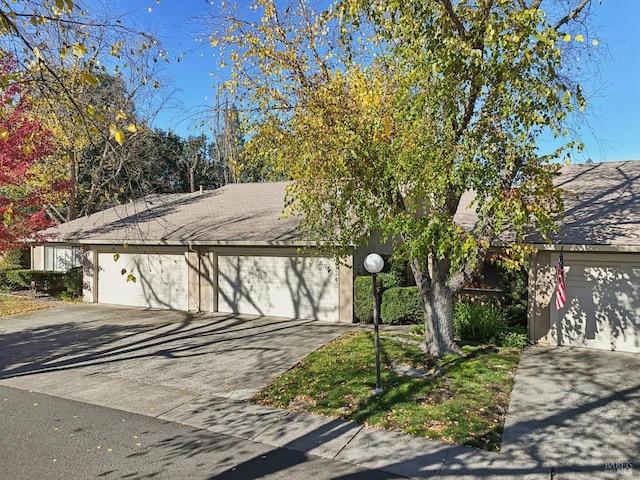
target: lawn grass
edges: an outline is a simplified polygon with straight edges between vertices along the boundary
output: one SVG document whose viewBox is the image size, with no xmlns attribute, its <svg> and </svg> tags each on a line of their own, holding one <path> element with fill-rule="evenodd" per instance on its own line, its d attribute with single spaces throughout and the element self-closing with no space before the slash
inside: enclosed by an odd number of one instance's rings
<svg viewBox="0 0 640 480">
<path fill-rule="evenodd" d="M 475 346 L 463 346 L 465 356 L 451 355 L 443 358 L 439 368 L 436 359 L 425 355 L 416 347 L 384 337 L 380 339 L 383 393 L 377 396 L 372 393 L 375 383 L 375 365 L 372 333 L 368 332 L 349 332 L 308 356 L 294 368 L 274 381 L 256 396 L 255 401 L 261 404 L 343 418 L 371 426 L 494 451 L 499 450 L 503 428 L 504 415 L 507 409 L 515 372 L 520 356 L 520 349 L 515 349 Z M 428 377 L 417 378 L 396 373 L 392 370 L 391 365 L 412 367 L 433 372 Z"/>
<path fill-rule="evenodd" d="M 0 295 L 0 317 L 3 317 L 20 314 L 43 309 L 50 308 L 47 305 L 39 302 L 31 301 L 27 299 L 15 296 L 5 295 Z"/>
</svg>

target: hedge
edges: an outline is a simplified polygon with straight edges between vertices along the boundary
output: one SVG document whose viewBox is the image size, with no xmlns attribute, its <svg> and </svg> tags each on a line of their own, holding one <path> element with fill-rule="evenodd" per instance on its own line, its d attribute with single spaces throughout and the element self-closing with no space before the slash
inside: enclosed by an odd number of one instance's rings
<svg viewBox="0 0 640 480">
<path fill-rule="evenodd" d="M 353 304 L 355 320 L 360 322 L 369 323 L 373 322 L 372 280 L 370 276 L 357 276 L 354 281 L 354 306 Z M 380 287 L 380 283 L 378 280 L 378 288 Z"/>
<path fill-rule="evenodd" d="M 8 263 L 0 263 L 0 288 L 10 289 L 15 286 L 7 278 L 7 272 L 15 270 L 18 270 L 23 268 L 21 265 Z"/>
<path fill-rule="evenodd" d="M 12 270 L 7 272 L 7 281 L 16 286 L 20 286 L 26 288 L 32 288 L 31 282 L 34 281 L 36 291 L 54 294 L 60 293 L 65 290 L 64 279 L 65 274 L 61 272 L 30 270 L 20 269 L 22 270 Z"/>
<path fill-rule="evenodd" d="M 68 270 L 64 276 L 63 281 L 66 290 L 71 296 L 76 297 L 81 297 L 83 292 L 83 272 L 82 267 L 75 267 Z"/>
<path fill-rule="evenodd" d="M 421 299 L 417 287 L 414 286 L 410 287 L 396 287 L 388 289 L 382 294 L 381 317 L 382 324 L 421 324 L 424 320 L 424 311 Z"/>
<path fill-rule="evenodd" d="M 357 276 L 354 281 L 354 312 L 355 320 L 360 322 L 369 323 L 373 323 L 372 281 L 371 276 Z M 386 290 L 393 288 L 401 287 L 405 281 L 399 273 L 391 272 L 383 272 L 376 275 L 377 285 L 378 300 L 383 303 L 383 295 Z"/>
</svg>

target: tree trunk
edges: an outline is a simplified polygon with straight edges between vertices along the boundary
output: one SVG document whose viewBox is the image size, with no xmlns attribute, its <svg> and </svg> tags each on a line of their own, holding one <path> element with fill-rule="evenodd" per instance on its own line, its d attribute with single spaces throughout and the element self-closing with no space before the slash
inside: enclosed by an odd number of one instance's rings
<svg viewBox="0 0 640 480">
<path fill-rule="evenodd" d="M 77 192 L 77 163 L 78 152 L 74 150 L 73 152 L 69 154 L 69 200 L 66 218 L 66 221 L 70 221 L 76 218 Z"/>
<path fill-rule="evenodd" d="M 460 349 L 453 339 L 453 315 L 454 293 L 447 284 L 449 272 L 448 262 L 446 260 L 440 261 L 430 258 L 428 264 L 414 260 L 411 266 L 423 304 L 425 313 L 425 330 L 424 351 L 438 358 L 451 353 L 461 353 Z"/>
<path fill-rule="evenodd" d="M 190 168 L 189 172 L 190 188 L 190 192 L 195 194 L 196 190 L 196 170 L 200 160 L 200 153 L 196 152 L 193 163 Z"/>
</svg>

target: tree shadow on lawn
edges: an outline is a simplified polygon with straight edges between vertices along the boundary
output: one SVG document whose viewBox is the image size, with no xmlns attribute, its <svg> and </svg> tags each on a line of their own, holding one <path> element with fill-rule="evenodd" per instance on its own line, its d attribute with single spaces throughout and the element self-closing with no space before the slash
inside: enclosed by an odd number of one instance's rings
<svg viewBox="0 0 640 480">
<path fill-rule="evenodd" d="M 511 440 L 520 443 L 530 451 L 525 455 L 513 449 L 499 453 L 485 451 L 458 445 L 438 442 L 412 436 L 366 428 L 353 429 L 353 436 L 345 441 L 345 447 L 331 458 L 404 477 L 473 478 L 502 478 L 506 479 L 532 477 L 547 478 L 553 471 L 560 479 L 565 475 L 572 478 L 574 474 L 581 478 L 616 478 L 616 471 L 607 465 L 606 457 L 611 462 L 636 462 L 638 437 L 630 438 L 627 444 L 616 446 L 607 441 L 607 432 L 598 431 L 597 425 L 591 432 L 569 431 L 579 419 L 591 416 L 599 420 L 604 407 L 630 401 L 633 409 L 640 398 L 640 380 L 636 379 L 629 386 L 610 393 L 597 396 L 583 396 L 578 403 L 555 405 L 553 410 L 540 403 L 539 410 L 519 412 L 518 420 L 509 427 L 523 436 Z M 300 446 L 335 440 L 345 433 L 341 421 L 327 419 L 327 423 L 292 438 L 284 427 L 270 427 L 271 431 L 280 432 L 284 441 L 278 444 L 286 451 L 274 450 L 282 461 L 269 462 L 261 455 L 242 460 L 220 474 L 214 474 L 211 479 L 227 479 L 246 478 L 245 474 L 253 471 L 276 477 L 278 473 L 285 475 L 298 465 L 308 461 L 308 455 L 301 452 Z M 553 432 L 565 427 L 572 436 L 571 450 L 561 459 L 545 456 L 544 443 L 554 440 Z M 174 455 L 196 455 L 216 446 L 205 443 L 194 445 L 176 438 L 164 445 L 172 447 Z M 336 472 L 331 478 L 344 480 L 362 478 L 359 474 L 340 474 Z M 620 424 L 639 422 L 637 409 L 632 418 L 621 419 Z M 569 366 L 552 374 L 559 379 L 568 374 Z M 530 364 L 545 360 L 534 353 Z M 565 391 L 573 387 L 566 381 L 560 388 Z M 604 452 L 593 451 L 599 446 Z M 408 438 L 409 445 L 404 443 L 403 438 Z M 351 449 L 354 453 L 345 455 Z"/>
</svg>

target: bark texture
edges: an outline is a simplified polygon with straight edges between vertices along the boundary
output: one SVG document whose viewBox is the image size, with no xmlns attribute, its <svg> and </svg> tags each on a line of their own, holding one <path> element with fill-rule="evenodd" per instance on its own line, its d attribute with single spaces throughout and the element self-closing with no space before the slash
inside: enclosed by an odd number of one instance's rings
<svg viewBox="0 0 640 480">
<path fill-rule="evenodd" d="M 451 353 L 461 353 L 460 349 L 453 339 L 453 314 L 454 294 L 447 282 L 449 275 L 449 266 L 446 260 L 437 260 L 430 256 L 428 262 L 424 263 L 414 260 L 411 265 L 412 271 L 414 275 L 424 307 L 425 315 L 425 328 L 424 351 L 438 358 Z"/>
</svg>

